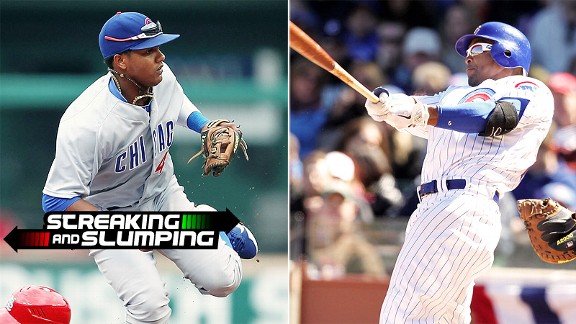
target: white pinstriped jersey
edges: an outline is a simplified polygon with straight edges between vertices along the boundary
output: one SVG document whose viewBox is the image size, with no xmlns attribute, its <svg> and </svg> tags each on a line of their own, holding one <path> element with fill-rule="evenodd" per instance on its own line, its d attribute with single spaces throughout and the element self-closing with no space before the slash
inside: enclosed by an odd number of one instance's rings
<svg viewBox="0 0 576 324">
<path fill-rule="evenodd" d="M 439 187 L 437 193 L 424 196 L 409 220 L 404 243 L 397 259 L 380 315 L 380 324 L 411 323 L 471 323 L 470 306 L 474 281 L 492 265 L 501 230 L 500 213 L 494 197 L 495 190 L 502 192 L 509 191 L 518 185 L 525 170 L 534 163 L 540 145 L 547 134 L 552 121 L 553 109 L 553 98 L 548 88 L 536 79 L 520 76 L 514 76 L 496 80 L 487 80 L 476 87 L 451 87 L 436 96 L 418 97 L 423 102 L 448 107 L 466 102 L 491 101 L 512 97 L 530 100 L 521 111 L 519 123 L 510 133 L 494 137 L 484 137 L 430 126 L 405 129 L 409 133 L 429 139 L 422 172 L 422 184 L 436 179 Z M 466 188 L 459 190 L 447 190 L 444 179 L 466 179 Z M 447 124 L 459 122 L 456 118 Z"/>
<path fill-rule="evenodd" d="M 507 134 L 494 137 L 484 137 L 477 134 L 468 134 L 429 126 L 424 129 L 406 129 L 411 133 L 428 139 L 427 153 L 423 163 L 422 176 L 422 184 L 435 179 L 467 179 L 472 183 L 487 184 L 501 192 L 511 191 L 518 185 L 524 172 L 535 162 L 538 148 L 547 134 L 552 121 L 554 107 L 551 91 L 541 82 L 532 78 L 521 76 L 512 76 L 496 80 L 486 80 L 476 87 L 463 86 L 450 88 L 435 96 L 417 98 L 429 104 L 438 104 L 442 106 L 454 106 L 460 103 L 478 101 L 494 101 L 507 97 L 525 98 L 531 100 L 523 113 L 516 128 Z"/>
<path fill-rule="evenodd" d="M 43 192 L 48 195 L 61 198 L 69 198 L 80 196 L 89 202 L 101 208 L 128 207 L 146 202 L 164 191 L 174 173 L 172 160 L 168 151 L 173 142 L 174 126 L 179 125 L 186 127 L 187 117 L 194 111 L 198 110 L 186 96 L 168 65 L 163 64 L 163 79 L 154 89 L 154 97 L 151 103 L 150 113 L 141 107 L 127 103 L 115 97 L 108 88 L 111 73 L 104 75 L 87 88 L 68 108 L 61 119 L 57 137 L 55 158 L 51 167 Z"/>
</svg>

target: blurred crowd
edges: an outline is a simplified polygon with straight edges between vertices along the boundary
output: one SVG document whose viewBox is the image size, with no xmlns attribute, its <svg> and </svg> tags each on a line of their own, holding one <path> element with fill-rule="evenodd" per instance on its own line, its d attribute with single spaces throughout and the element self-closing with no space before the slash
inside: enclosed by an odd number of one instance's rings
<svg viewBox="0 0 576 324">
<path fill-rule="evenodd" d="M 487 21 L 501 21 L 515 26 L 526 34 L 532 45 L 532 62 L 529 75 L 546 83 L 553 92 L 555 103 L 554 125 L 541 147 L 537 160 L 514 191 L 504 195 L 500 203 L 503 225 L 502 239 L 498 248 L 504 254 L 512 255 L 517 239 L 525 235 L 516 207 L 516 199 L 552 197 L 572 210 L 576 209 L 576 0 L 499 1 L 491 0 L 457 0 L 319 1 L 290 0 L 290 19 L 320 44 L 335 60 L 369 90 L 383 85 L 392 92 L 433 95 L 452 85 L 467 85 L 464 59 L 455 52 L 454 45 L 459 36 L 473 32 L 480 23 Z M 292 51 L 290 57 L 290 215 L 290 256 L 292 260 L 307 259 L 320 276 L 359 272 L 385 276 L 387 271 L 376 245 L 371 243 L 364 230 L 380 220 L 408 218 L 418 203 L 416 191 L 426 145 L 425 140 L 397 131 L 385 123 L 374 122 L 365 112 L 365 98 L 328 73 Z"/>
</svg>

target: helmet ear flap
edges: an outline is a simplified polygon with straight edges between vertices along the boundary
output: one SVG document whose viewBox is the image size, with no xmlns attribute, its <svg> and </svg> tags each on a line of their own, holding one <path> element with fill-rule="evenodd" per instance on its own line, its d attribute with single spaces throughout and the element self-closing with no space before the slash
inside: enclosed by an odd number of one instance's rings
<svg viewBox="0 0 576 324">
<path fill-rule="evenodd" d="M 510 62 L 513 54 L 511 50 L 505 47 L 502 43 L 498 42 L 494 42 L 491 49 L 490 53 L 493 59 L 501 66 L 505 67 L 509 67 L 511 62 Z M 505 54 L 507 53 L 508 55 Z"/>
<path fill-rule="evenodd" d="M 496 41 L 492 46 L 492 48 L 490 52 L 493 59 L 501 66 L 508 68 L 519 67 L 523 67 L 519 64 L 518 53 L 517 53 L 519 49 L 508 46 L 504 43 Z"/>
</svg>

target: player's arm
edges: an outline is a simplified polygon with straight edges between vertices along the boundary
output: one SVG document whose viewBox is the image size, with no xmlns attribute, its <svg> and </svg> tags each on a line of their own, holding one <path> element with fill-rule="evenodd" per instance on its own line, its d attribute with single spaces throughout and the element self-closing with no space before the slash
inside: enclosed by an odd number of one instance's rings
<svg viewBox="0 0 576 324">
<path fill-rule="evenodd" d="M 374 103 L 369 100 L 366 100 L 365 107 L 369 116 L 376 121 L 381 122 L 385 122 L 400 131 L 404 131 L 416 136 L 424 138 L 428 138 L 428 127 L 408 127 L 411 123 L 411 118 L 412 106 L 417 102 L 423 102 L 430 105 L 438 103 L 442 97 L 442 92 L 433 96 L 424 96 L 412 97 L 402 93 L 398 93 L 390 94 L 388 90 L 382 87 L 377 87 L 373 92 L 380 100 Z"/>
<path fill-rule="evenodd" d="M 209 120 L 199 111 L 194 111 L 188 115 L 187 120 L 187 124 L 188 128 L 200 133 L 204 127 L 208 124 Z"/>
<path fill-rule="evenodd" d="M 502 98 L 496 101 L 490 101 L 463 103 L 454 106 L 432 105 L 425 107 L 429 115 L 427 124 L 435 127 L 457 131 L 465 133 L 477 133 L 483 136 L 496 136 L 508 133 L 518 125 L 519 120 L 527 106 L 529 101 L 525 99 L 515 98 Z"/>
<path fill-rule="evenodd" d="M 71 212 L 82 211 L 98 211 L 99 209 L 95 206 L 77 196 L 72 198 L 61 198 L 43 194 L 42 199 L 42 205 L 44 212 L 52 212 L 67 211 Z"/>
<path fill-rule="evenodd" d="M 467 133 L 475 133 L 485 136 L 495 136 L 505 134 L 516 127 L 529 101 L 525 99 L 509 97 L 493 101 L 472 102 L 459 104 L 454 106 L 447 106 L 436 103 L 431 105 L 420 97 L 414 97 L 403 94 L 393 94 L 389 96 L 379 96 L 380 100 L 377 104 L 367 100 L 366 105 L 368 112 L 373 119 L 386 122 L 400 130 L 427 125 Z M 379 92 L 377 87 L 375 94 Z"/>
<path fill-rule="evenodd" d="M 179 113 L 177 124 L 188 128 L 198 133 L 201 133 L 202 129 L 207 125 L 209 121 L 187 97 L 182 93 L 181 94 L 183 97 L 183 101 L 182 106 Z"/>
<path fill-rule="evenodd" d="M 178 93 L 182 96 L 182 105 L 179 112 L 177 123 L 179 125 L 195 131 L 195 132 L 200 133 L 202 129 L 209 121 L 202 113 L 186 96 L 183 92 Z"/>
<path fill-rule="evenodd" d="M 56 153 L 42 193 L 42 207 L 45 212 L 78 211 L 95 211 L 99 209 L 80 197 L 86 197 L 90 192 L 89 185 L 92 180 L 93 176 L 100 167 L 103 156 L 110 156 L 108 152 L 102 149 L 96 150 L 98 140 L 98 130 L 93 130 L 89 132 L 80 131 L 76 126 L 86 122 L 73 119 L 61 121 L 56 142 Z"/>
<path fill-rule="evenodd" d="M 71 212 L 83 212 L 93 211 L 97 211 L 101 210 L 94 205 L 82 199 L 80 199 L 71 204 L 67 209 L 66 207 L 66 211 Z"/>
</svg>

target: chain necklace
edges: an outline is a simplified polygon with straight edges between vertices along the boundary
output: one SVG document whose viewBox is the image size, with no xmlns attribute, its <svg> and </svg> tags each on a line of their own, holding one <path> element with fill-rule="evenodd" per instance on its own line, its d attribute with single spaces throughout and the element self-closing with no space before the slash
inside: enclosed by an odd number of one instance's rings
<svg viewBox="0 0 576 324">
<path fill-rule="evenodd" d="M 118 89 L 119 92 L 122 96 L 122 90 L 120 86 L 119 80 L 118 80 L 116 75 L 121 78 L 125 78 L 130 81 L 138 87 L 139 91 L 139 93 L 143 93 L 140 95 L 136 96 L 132 102 L 132 104 L 136 105 L 137 104 L 135 103 L 144 98 L 148 98 L 153 99 L 153 92 L 152 87 L 147 88 L 146 90 L 135 81 L 131 78 L 127 76 L 112 69 L 108 68 L 108 70 L 113 74 L 111 74 L 113 81 Z"/>
</svg>

